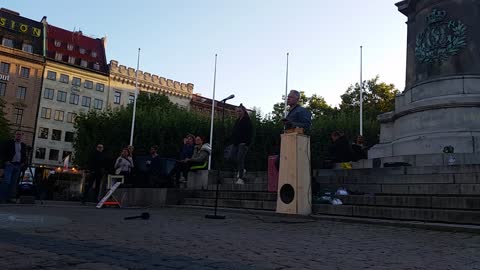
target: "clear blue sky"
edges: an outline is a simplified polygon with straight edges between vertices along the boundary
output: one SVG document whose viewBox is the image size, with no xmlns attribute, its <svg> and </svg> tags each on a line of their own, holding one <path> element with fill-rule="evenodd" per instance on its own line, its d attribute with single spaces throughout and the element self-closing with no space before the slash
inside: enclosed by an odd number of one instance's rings
<svg viewBox="0 0 480 270">
<path fill-rule="evenodd" d="M 405 77 L 406 27 L 406 17 L 399 13 L 394 3 L 400 0 L 240 0 L 177 0 L 173 1 L 151 0 L 122 1 L 114 0 L 84 0 L 79 2 L 60 0 L 39 1 L 33 0 L 0 1 L 0 6 L 18 11 L 21 15 L 39 21 L 45 14 L 49 23 L 68 30 L 81 29 L 84 34 L 98 37 L 107 36 L 107 61 L 114 59 L 127 66 L 136 67 L 137 48 L 142 48 L 140 64 L 141 70 L 183 82 L 195 83 L 194 91 L 208 97 L 212 97 L 214 61 L 214 54 L 218 53 L 216 98 L 220 99 L 234 93 L 237 98 L 230 100 L 232 104 L 244 103 L 247 107 L 260 107 L 263 114 L 270 112 L 285 91 L 285 76 L 286 52 L 290 52 L 289 88 L 305 91 L 307 95 L 316 94 L 324 97 L 330 105 L 336 105 L 349 85 L 359 81 L 359 46 L 364 45 L 364 80 L 379 74 L 382 81 L 395 84 L 398 89 L 403 90 Z"/>
</svg>

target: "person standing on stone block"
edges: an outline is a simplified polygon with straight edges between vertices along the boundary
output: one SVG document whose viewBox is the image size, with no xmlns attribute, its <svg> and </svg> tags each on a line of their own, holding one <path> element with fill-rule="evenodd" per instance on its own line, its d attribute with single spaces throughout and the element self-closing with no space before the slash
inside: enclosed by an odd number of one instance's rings
<svg viewBox="0 0 480 270">
<path fill-rule="evenodd" d="M 232 161 L 235 165 L 235 168 L 237 172 L 237 179 L 236 184 L 245 184 L 244 179 L 245 168 L 244 164 L 246 155 L 250 144 L 251 144 L 253 132 L 253 128 L 251 120 L 245 107 L 241 103 L 236 109 L 237 118 L 233 127 L 231 138 L 232 143 L 229 147 L 230 151 L 229 152 L 228 159 Z"/>
<path fill-rule="evenodd" d="M 17 184 L 18 179 L 20 175 L 22 169 L 24 169 L 27 157 L 26 156 L 26 144 L 22 142 L 22 137 L 23 135 L 21 131 L 17 130 L 13 139 L 6 142 L 2 150 L 2 159 L 4 162 L 4 178 L 2 182 L 0 182 L 0 202 L 11 202 L 10 200 L 15 197 Z"/>
</svg>

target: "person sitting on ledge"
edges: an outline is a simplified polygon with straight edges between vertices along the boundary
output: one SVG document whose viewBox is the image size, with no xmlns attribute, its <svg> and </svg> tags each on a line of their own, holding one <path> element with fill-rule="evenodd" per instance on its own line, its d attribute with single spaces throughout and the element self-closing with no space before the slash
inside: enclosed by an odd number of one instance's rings
<svg viewBox="0 0 480 270">
<path fill-rule="evenodd" d="M 196 136 L 195 139 L 195 145 L 192 157 L 179 161 L 178 166 L 176 166 L 173 173 L 175 174 L 179 169 L 183 175 L 188 175 L 188 171 L 193 171 L 207 169 L 208 161 L 210 155 L 212 150 L 210 145 L 207 141 L 206 137 L 202 136 Z M 182 176 L 179 182 L 182 183 L 186 183 L 187 180 L 186 177 Z"/>
<path fill-rule="evenodd" d="M 353 157 L 353 161 L 357 161 L 363 159 L 367 159 L 368 157 L 368 148 L 366 145 L 365 139 L 362 135 L 358 135 L 355 141 L 352 145 Z"/>
<path fill-rule="evenodd" d="M 352 152 L 350 145 L 348 141 L 344 135 L 343 132 L 337 131 L 335 131 L 331 133 L 330 137 L 333 144 L 329 147 L 329 155 L 332 161 L 336 163 L 347 162 L 352 161 L 353 157 Z"/>
</svg>

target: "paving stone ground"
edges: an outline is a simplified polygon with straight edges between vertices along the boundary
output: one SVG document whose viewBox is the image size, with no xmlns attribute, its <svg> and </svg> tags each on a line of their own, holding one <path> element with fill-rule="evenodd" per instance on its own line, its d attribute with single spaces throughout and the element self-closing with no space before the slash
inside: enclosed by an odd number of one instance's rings
<svg viewBox="0 0 480 270">
<path fill-rule="evenodd" d="M 432 231 L 420 229 L 346 223 L 329 221 L 269 216 L 260 216 L 248 213 L 226 213 L 227 220 L 210 220 L 203 217 L 211 211 L 179 208 L 145 209 L 97 209 L 85 206 L 28 206 L 0 205 L 0 269 L 438 269 L 480 269 L 480 235 L 475 234 Z M 148 210 L 151 215 L 151 220 L 122 220 L 127 216 L 136 215 Z"/>
</svg>

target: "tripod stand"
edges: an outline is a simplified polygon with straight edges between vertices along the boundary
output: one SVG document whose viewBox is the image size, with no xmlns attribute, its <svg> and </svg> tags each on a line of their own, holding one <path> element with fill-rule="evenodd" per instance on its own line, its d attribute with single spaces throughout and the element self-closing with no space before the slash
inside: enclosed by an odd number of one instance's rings
<svg viewBox="0 0 480 270">
<path fill-rule="evenodd" d="M 221 215 L 217 215 L 219 189 L 220 177 L 221 170 L 223 166 L 223 159 L 224 159 L 223 155 L 223 151 L 224 145 L 222 141 L 225 133 L 224 123 L 225 105 L 226 99 L 222 100 L 223 105 L 222 106 L 222 130 L 221 135 L 219 139 L 221 152 L 220 151 L 219 166 L 217 170 L 216 185 L 215 199 L 214 210 L 214 215 L 206 215 L 205 218 L 214 219 L 225 219 L 226 217 Z"/>
</svg>

